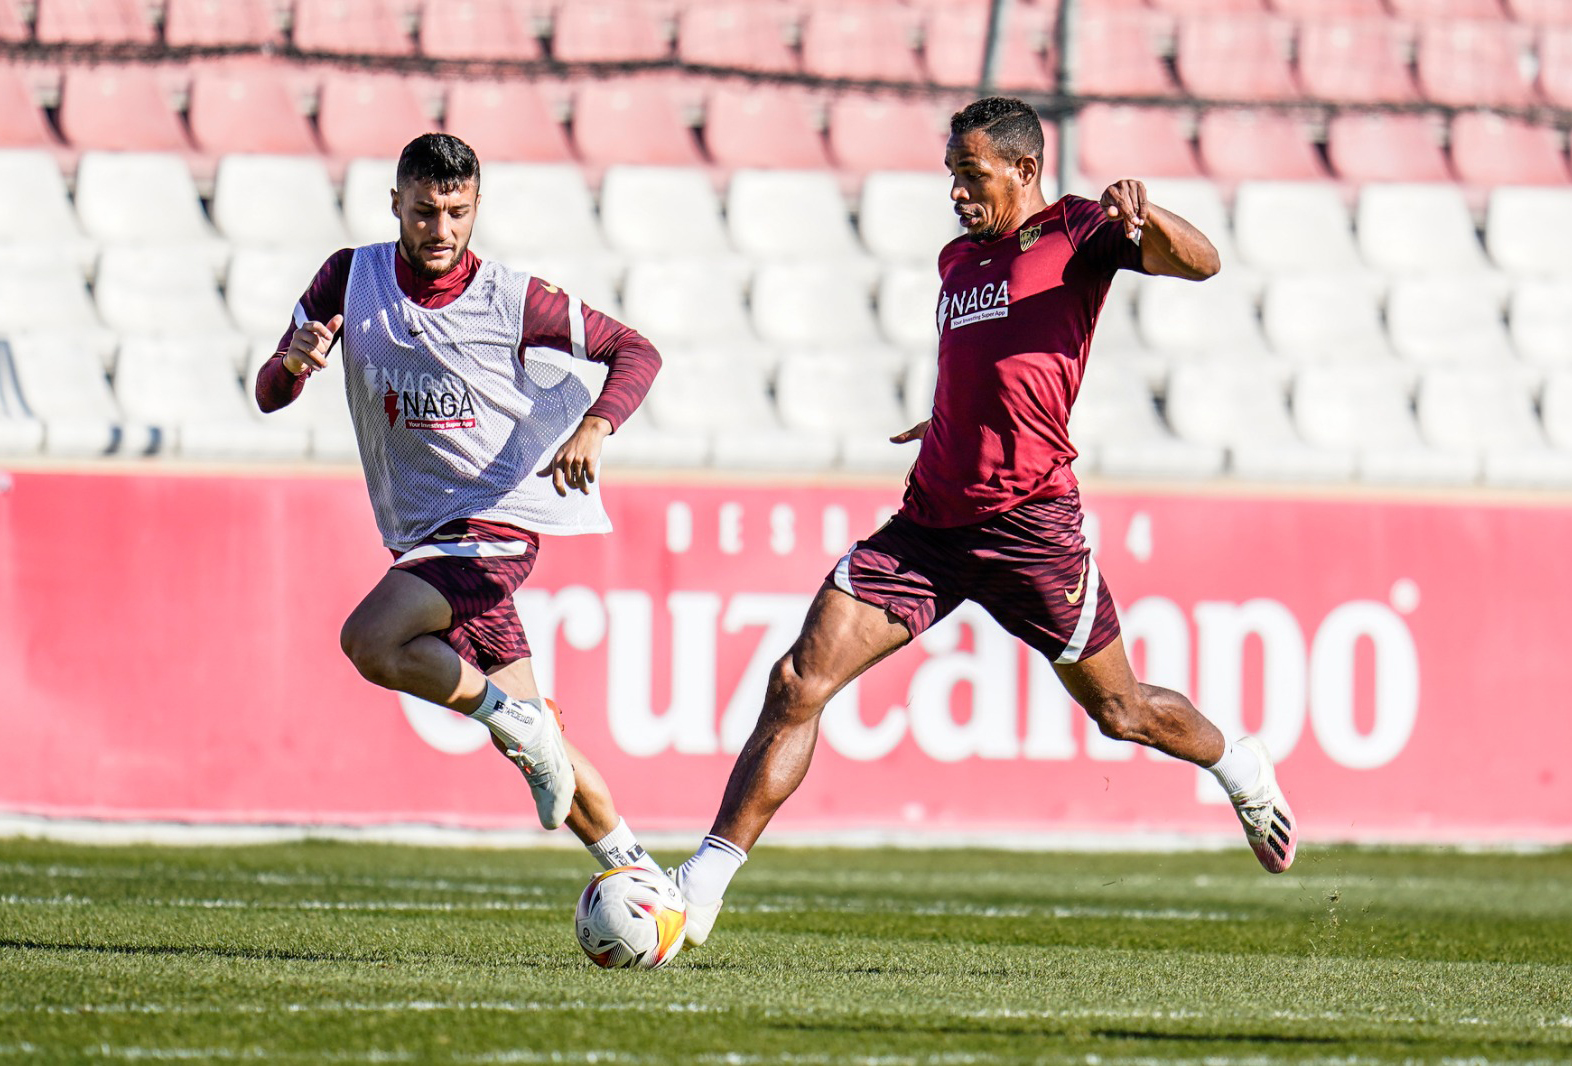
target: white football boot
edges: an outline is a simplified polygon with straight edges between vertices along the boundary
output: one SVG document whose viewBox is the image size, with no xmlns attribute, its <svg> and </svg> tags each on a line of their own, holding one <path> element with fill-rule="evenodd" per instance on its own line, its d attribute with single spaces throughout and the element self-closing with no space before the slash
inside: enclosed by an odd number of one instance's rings
<svg viewBox="0 0 1572 1066">
<path fill-rule="evenodd" d="M 1237 740 L 1236 745 L 1247 748 L 1257 756 L 1260 764 L 1260 773 L 1253 787 L 1229 795 L 1252 849 L 1261 864 L 1268 872 L 1276 874 L 1286 871 L 1294 861 L 1297 842 L 1297 824 L 1276 779 L 1273 763 L 1263 743 L 1252 735 Z"/>
<path fill-rule="evenodd" d="M 549 701 L 510 701 L 510 711 L 523 718 L 515 708 L 520 704 L 545 716 L 533 742 L 503 749 L 504 753 L 519 766 L 531 789 L 542 826 L 547 829 L 555 829 L 561 825 L 570 811 L 576 788 L 575 775 L 554 713 L 549 710 Z"/>
<path fill-rule="evenodd" d="M 723 899 L 719 899 L 707 904 L 699 904 L 694 902 L 687 891 L 681 867 L 666 870 L 668 874 L 676 884 L 682 894 L 687 906 L 685 943 L 687 947 L 698 947 L 705 943 L 716 921 L 723 904 Z"/>
</svg>

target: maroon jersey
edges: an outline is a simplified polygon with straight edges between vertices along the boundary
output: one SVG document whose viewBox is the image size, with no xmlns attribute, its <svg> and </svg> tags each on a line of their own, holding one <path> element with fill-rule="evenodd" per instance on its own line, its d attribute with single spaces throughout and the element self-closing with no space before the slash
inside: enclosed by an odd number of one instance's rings
<svg viewBox="0 0 1572 1066">
<path fill-rule="evenodd" d="M 519 358 L 530 346 L 572 353 L 579 342 L 588 358 L 608 364 L 608 372 L 599 396 L 585 414 L 606 418 L 617 430 L 644 398 L 661 363 L 658 353 L 640 333 L 597 311 L 583 306 L 583 338 L 573 336 L 578 324 L 570 313 L 570 296 L 545 280 L 531 277 L 525 294 L 524 329 Z M 256 384 L 256 400 L 264 413 L 292 403 L 305 384 L 306 374 L 296 378 L 282 364 L 282 353 L 288 349 L 296 329 L 307 321 L 327 322 L 343 311 L 354 249 L 342 249 L 324 263 L 296 307 L 293 322 L 281 338 L 277 354 L 261 368 Z M 455 267 L 437 279 L 418 278 L 401 256 L 394 255 L 396 280 L 403 293 L 418 306 L 433 309 L 445 307 L 463 294 L 482 263 L 468 250 Z"/>
<path fill-rule="evenodd" d="M 909 481 L 901 513 L 922 525 L 944 527 L 967 525 L 1033 500 L 1064 496 L 1077 485 L 1070 464 L 1076 454 L 1067 435 L 1068 414 L 1079 389 L 1095 324 L 1116 269 L 1141 270 L 1141 250 L 1095 201 L 1068 195 L 1030 218 L 1017 230 L 986 242 L 959 237 L 940 251 L 941 294 L 937 312 L 939 331 L 938 375 L 932 417 Z"/>
</svg>

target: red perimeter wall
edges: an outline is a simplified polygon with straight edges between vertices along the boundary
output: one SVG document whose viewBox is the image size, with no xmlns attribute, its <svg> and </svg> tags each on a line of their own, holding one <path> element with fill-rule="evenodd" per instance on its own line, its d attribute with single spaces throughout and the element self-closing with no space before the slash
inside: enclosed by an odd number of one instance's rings
<svg viewBox="0 0 1572 1066">
<path fill-rule="evenodd" d="M 516 770 L 490 750 L 475 723 L 365 684 L 337 650 L 338 625 L 386 565 L 360 481 L 344 477 L 32 473 L 13 474 L 0 498 L 0 811 L 47 816 L 358 825 L 412 821 L 478 827 L 528 827 L 533 812 Z M 1126 640 L 1145 679 L 1183 689 L 1229 731 L 1259 731 L 1280 759 L 1280 774 L 1309 839 L 1572 840 L 1572 720 L 1563 697 L 1572 621 L 1572 508 L 1546 505 L 1134 492 L 1088 488 L 1088 530 L 1123 616 Z M 601 766 L 629 819 L 649 829 L 707 827 L 733 758 L 756 715 L 768 666 L 791 642 L 808 598 L 852 538 L 868 533 L 898 500 L 898 488 L 626 482 L 608 489 L 613 535 L 548 539 L 521 601 L 542 684 L 564 707 L 571 737 Z M 799 830 L 865 829 L 1229 832 L 1233 823 L 1216 787 L 1192 768 L 1102 739 L 1059 689 L 1048 667 L 969 606 L 854 684 L 828 711 L 813 771 L 775 824 Z"/>
</svg>

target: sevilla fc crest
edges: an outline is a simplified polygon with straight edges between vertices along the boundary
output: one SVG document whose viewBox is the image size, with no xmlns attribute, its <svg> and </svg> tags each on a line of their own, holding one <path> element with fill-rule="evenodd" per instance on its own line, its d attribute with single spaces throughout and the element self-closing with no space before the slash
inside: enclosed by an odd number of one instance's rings
<svg viewBox="0 0 1572 1066">
<path fill-rule="evenodd" d="M 1024 252 L 1034 245 L 1041 235 L 1043 225 L 1040 224 L 1020 230 L 1019 235 L 1020 250 Z"/>
</svg>

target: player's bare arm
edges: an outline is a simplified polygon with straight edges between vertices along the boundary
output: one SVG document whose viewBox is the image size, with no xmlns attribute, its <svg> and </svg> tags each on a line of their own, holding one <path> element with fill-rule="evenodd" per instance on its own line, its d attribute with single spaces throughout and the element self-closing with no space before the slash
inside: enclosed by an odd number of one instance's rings
<svg viewBox="0 0 1572 1066">
<path fill-rule="evenodd" d="M 342 325 L 343 315 L 338 313 L 326 324 L 309 320 L 295 332 L 289 348 L 283 354 L 283 362 L 286 370 L 297 377 L 326 367 L 328 354 Z"/>
<path fill-rule="evenodd" d="M 570 488 L 588 494 L 590 483 L 594 482 L 604 440 L 612 431 L 611 421 L 599 416 L 586 415 L 574 432 L 558 450 L 549 464 L 537 474 L 542 477 L 551 476 L 556 493 L 565 497 Z"/>
<path fill-rule="evenodd" d="M 905 430 L 890 437 L 890 442 L 898 444 L 921 440 L 925 437 L 931 420 L 926 419 Z"/>
<path fill-rule="evenodd" d="M 1192 280 L 1203 280 L 1217 274 L 1221 265 L 1217 251 L 1208 238 L 1186 220 L 1148 200 L 1144 183 L 1131 178 L 1112 183 L 1099 200 L 1109 218 L 1123 221 L 1126 236 L 1140 244 L 1142 251 L 1142 266 L 1148 273 Z"/>
</svg>

